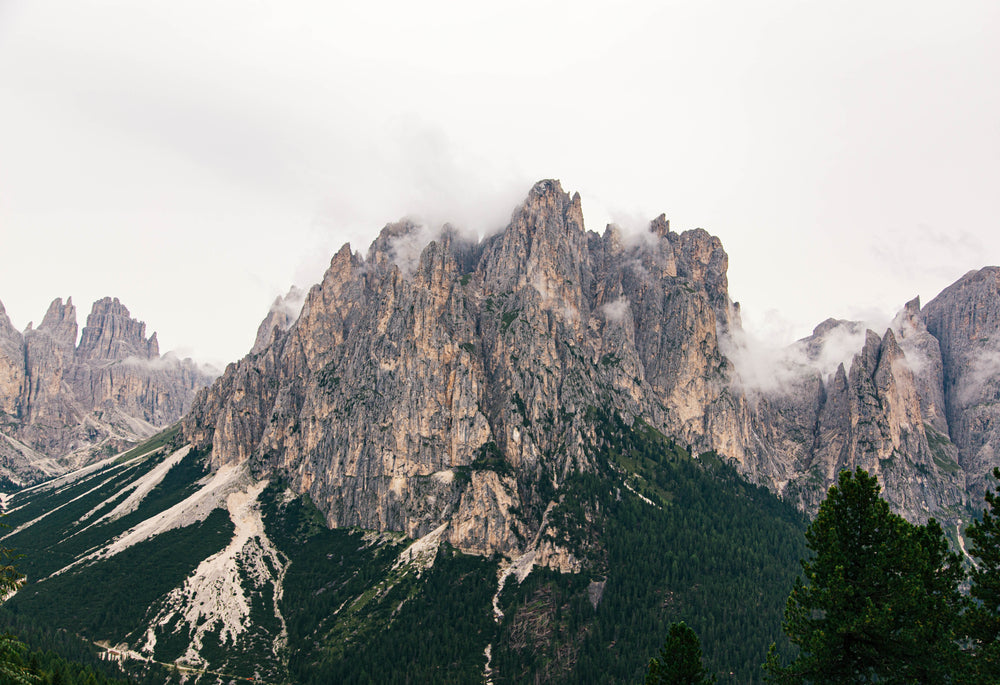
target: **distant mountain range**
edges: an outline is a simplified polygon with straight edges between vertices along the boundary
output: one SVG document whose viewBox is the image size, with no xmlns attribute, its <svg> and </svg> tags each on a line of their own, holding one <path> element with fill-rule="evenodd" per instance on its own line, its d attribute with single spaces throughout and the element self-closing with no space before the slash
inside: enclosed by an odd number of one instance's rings
<svg viewBox="0 0 1000 685">
<path fill-rule="evenodd" d="M 118 299 L 105 298 L 95 302 L 79 337 L 75 308 L 70 297 L 65 303 L 58 297 L 51 304 L 37 329 L 30 324 L 23 334 L 14 329 L 0 302 L 0 477 L 13 486 L 30 484 L 112 454 L 151 436 L 159 429 L 176 421 L 189 409 L 196 390 L 209 384 L 215 375 L 190 360 L 160 355 L 155 332 L 147 339 L 144 323 L 134 320 Z"/>
</svg>

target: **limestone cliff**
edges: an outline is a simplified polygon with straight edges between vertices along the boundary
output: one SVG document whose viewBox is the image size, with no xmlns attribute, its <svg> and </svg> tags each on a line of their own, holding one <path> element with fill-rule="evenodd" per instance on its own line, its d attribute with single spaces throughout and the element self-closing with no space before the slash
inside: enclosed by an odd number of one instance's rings
<svg viewBox="0 0 1000 685">
<path fill-rule="evenodd" d="M 579 195 L 569 196 L 554 180 L 537 183 L 502 233 L 475 243 L 447 227 L 418 253 L 412 252 L 418 227 L 406 222 L 386 226 L 363 257 L 345 246 L 333 258 L 324 279 L 309 292 L 297 320 L 286 330 L 270 325 L 271 341 L 229 368 L 210 390 L 202 391 L 184 422 L 186 435 L 198 445 L 212 444 L 216 464 L 249 459 L 261 470 L 285 474 L 297 490 L 309 493 L 332 525 L 403 531 L 412 536 L 423 535 L 449 520 L 448 539 L 459 548 L 480 553 L 519 554 L 542 526 L 542 514 L 568 474 L 590 468 L 594 408 L 644 417 L 659 429 L 706 450 L 717 444 L 711 426 L 736 424 L 737 408 L 725 381 L 726 361 L 718 350 L 718 331 L 739 323 L 726 291 L 727 258 L 719 241 L 701 230 L 674 234 L 662 217 L 652 223 L 648 238 L 628 243 L 614 227 L 601 235 L 585 231 Z"/>
<path fill-rule="evenodd" d="M 968 490 L 977 509 L 991 480 L 990 474 L 993 468 L 1000 465 L 1000 267 L 988 267 L 978 271 L 969 272 L 926 305 L 920 312 L 927 329 L 939 342 L 942 362 L 944 408 L 950 440 L 958 447 L 958 460 L 969 479 Z"/>
<path fill-rule="evenodd" d="M 936 340 L 926 332 L 915 302 L 910 304 L 882 336 L 853 322 L 828 320 L 818 326 L 812 335 L 793 346 L 783 359 L 788 378 L 764 391 L 735 388 L 752 401 L 753 448 L 768 456 L 753 473 L 808 512 L 814 512 L 841 469 L 862 467 L 880 478 L 884 495 L 897 511 L 912 520 L 923 521 L 932 515 L 953 523 L 963 516 L 969 502 L 964 473 L 957 462 L 957 451 L 948 438 L 948 425 L 942 418 L 940 360 Z M 844 360 L 830 368 L 839 355 Z"/>
<path fill-rule="evenodd" d="M 769 367 L 764 383 L 750 377 L 738 306 L 728 296 L 728 258 L 719 240 L 700 229 L 675 234 L 661 215 L 642 237 L 628 237 L 611 225 L 601 234 L 585 230 L 580 197 L 565 193 L 556 180 L 536 183 L 503 232 L 475 242 L 446 226 L 429 242 L 424 229 L 406 221 L 387 225 L 363 255 L 344 245 L 325 274 L 291 313 L 279 298 L 262 324 L 252 351 L 199 394 L 184 422 L 185 436 L 199 447 L 211 446 L 214 465 L 248 461 L 260 474 L 279 474 L 318 505 L 330 524 L 424 535 L 447 523 L 446 539 L 463 551 L 512 557 L 531 551 L 566 569 L 580 564 L 564 549 L 538 547 L 540 539 L 551 545 L 545 515 L 569 475 L 594 468 L 597 415 L 642 421 L 698 452 L 712 450 L 733 461 L 748 478 L 772 488 L 812 512 L 841 468 L 862 466 L 879 475 L 893 508 L 916 521 L 934 515 L 955 521 L 967 506 L 966 464 L 986 465 L 984 449 L 959 459 L 951 397 L 967 386 L 949 371 L 952 356 L 965 349 L 956 332 L 946 345 L 918 301 L 910 302 L 890 329 L 880 335 L 851 322 L 828 320 Z M 978 341 L 969 368 L 985 369 L 991 359 Z M 993 438 L 966 430 L 975 445 L 994 445 Z"/>
<path fill-rule="evenodd" d="M 49 307 L 40 325 L 18 334 L 0 304 L 0 417 L 5 438 L 1 444 L 3 462 L 0 475 L 16 483 L 26 483 L 87 461 L 97 446 L 117 449 L 153 433 L 159 427 L 175 421 L 190 407 L 195 391 L 211 382 L 212 376 L 191 361 L 160 355 L 155 334 L 146 338 L 145 324 L 132 318 L 127 308 L 116 299 L 106 298 L 94 303 L 77 345 L 78 329 L 73 301 L 56 298 Z"/>
</svg>

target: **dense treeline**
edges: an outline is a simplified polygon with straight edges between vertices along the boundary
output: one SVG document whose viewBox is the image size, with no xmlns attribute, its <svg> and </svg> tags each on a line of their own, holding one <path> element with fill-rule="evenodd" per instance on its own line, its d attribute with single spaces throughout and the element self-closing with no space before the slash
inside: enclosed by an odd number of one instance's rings
<svg viewBox="0 0 1000 685">
<path fill-rule="evenodd" d="M 392 567 L 407 543 L 398 536 L 365 535 L 355 531 L 326 529 L 321 515 L 305 497 L 281 502 L 281 487 L 270 486 L 263 495 L 267 532 L 289 560 L 282 606 L 286 616 L 290 643 L 289 680 L 296 683 L 470 683 L 481 675 L 485 661 L 483 650 L 495 629 L 490 608 L 496 581 L 497 563 L 443 549 L 432 567 L 419 575 Z"/>
<path fill-rule="evenodd" d="M 272 484 L 262 496 L 265 528 L 287 562 L 280 607 L 288 630 L 288 683 L 353 683 L 468 682 L 481 679 L 489 661 L 495 683 L 545 680 L 556 682 L 637 682 L 672 621 L 683 619 L 703 637 L 707 665 L 739 683 L 760 681 L 760 662 L 769 642 L 780 641 L 781 608 L 803 552 L 801 515 L 764 490 L 748 484 L 714 455 L 696 457 L 640 422 L 633 426 L 595 414 L 600 438 L 591 450 L 598 472 L 573 476 L 559 492 L 549 519 L 567 547 L 587 562 L 584 574 L 563 574 L 536 568 L 521 585 L 511 578 L 499 600 L 505 616 L 498 625 L 492 614 L 499 560 L 465 556 L 443 546 L 433 566 L 421 572 L 393 567 L 407 541 L 398 536 L 329 529 L 307 498 L 288 498 L 280 484 Z M 4 614 L 67 627 L 96 638 L 118 640 L 139 629 L 161 597 L 182 582 L 199 561 L 225 545 L 233 530 L 225 512 L 218 510 L 201 524 L 168 532 L 118 555 L 26 587 L 11 600 Z M 91 519 L 114 505 L 113 484 L 139 477 L 152 464 L 134 464 L 69 487 L 62 495 L 80 498 L 28 528 L 36 543 L 28 552 L 35 573 L 58 569 L 79 553 L 76 546 L 93 545 L 99 531 L 80 531 L 80 513 L 97 510 Z M 192 455 L 173 468 L 143 504 L 142 517 L 179 500 L 205 471 L 202 455 Z M 239 647 L 218 645 L 218 663 L 243 664 L 235 673 L 253 673 L 253 665 L 273 660 L 263 645 L 247 643 Z M 254 597 L 254 622 L 276 621 L 266 598 Z M 163 635 L 162 655 L 184 648 Z M 163 672 L 135 674 L 145 682 L 163 682 Z M 59 506 L 54 495 L 46 495 L 49 507 Z"/>
<path fill-rule="evenodd" d="M 697 455 L 638 420 L 632 425 L 594 409 L 589 414 L 596 436 L 589 452 L 594 469 L 570 476 L 553 496 L 548 530 L 584 564 L 582 574 L 535 568 L 521 584 L 511 576 L 497 600 L 504 616 L 498 622 L 493 611 L 500 560 L 466 556 L 442 545 L 429 569 L 397 564 L 401 551 L 411 542 L 400 535 L 329 529 L 308 498 L 292 497 L 276 482 L 261 495 L 265 529 L 283 558 L 283 593 L 253 589 L 251 619 L 253 637 L 233 645 L 207 640 L 202 653 L 228 674 L 269 682 L 280 671 L 287 683 L 396 683 L 480 681 L 488 668 L 492 682 L 636 683 L 642 680 L 651 659 L 677 624 L 700 637 L 705 669 L 724 683 L 759 683 L 766 677 L 760 665 L 773 642 L 770 675 L 780 682 L 822 682 L 784 670 L 817 646 L 801 638 L 813 614 L 786 612 L 790 588 L 801 603 L 800 559 L 809 585 L 825 542 L 795 509 L 740 477 L 732 466 L 711 453 Z M 96 662 L 92 644 L 65 633 L 45 633 L 41 626 L 68 626 L 90 639 L 135 640 L 165 594 L 182 583 L 200 561 L 226 545 L 234 527 L 221 508 L 199 524 L 170 531 L 109 558 L 27 585 L 0 609 L 0 625 L 24 638 L 30 649 L 21 656 L 53 682 L 105 683 L 116 677 L 113 666 Z M 957 568 L 938 528 L 912 526 L 881 511 L 877 529 L 891 531 L 885 557 L 891 565 L 868 574 L 907 594 L 908 619 L 900 622 L 915 645 L 959 646 L 980 655 L 977 680 L 949 680 L 980 683 L 996 662 L 1000 633 L 1000 591 L 992 585 L 1000 567 L 996 516 L 988 513 L 968 533 L 977 561 L 971 600 L 956 600 Z M 60 568 L 112 530 L 85 526 L 121 499 L 113 493 L 160 461 L 156 458 L 106 469 L 18 511 L 18 524 L 36 518 L 46 506 L 50 514 L 12 539 L 33 540 L 25 561 L 35 574 Z M 204 455 L 192 454 L 174 467 L 126 524 L 152 514 L 185 496 L 205 472 Z M 132 683 L 176 682 L 182 676 L 154 665 L 130 664 Z M 159 635 L 156 655 L 170 660 L 186 650 L 186 632 Z M 287 629 L 288 649 L 276 657 L 271 646 L 283 627 Z M 892 564 L 912 567 L 917 559 L 927 571 L 894 574 Z M 932 612 L 923 610 L 930 586 L 937 593 Z M 828 527 L 843 514 L 817 519 Z M 954 608 L 955 622 L 937 620 Z M 876 567 L 860 561 L 858 574 Z M 881 671 L 878 682 L 893 682 Z"/>
<path fill-rule="evenodd" d="M 761 683 L 760 661 L 770 642 L 781 640 L 781 610 L 805 547 L 801 535 L 806 523 L 799 513 L 767 491 L 747 483 L 729 465 L 710 454 L 698 458 L 642 423 L 627 427 L 619 418 L 595 414 L 600 438 L 593 450 L 605 473 L 577 475 L 565 489 L 566 495 L 553 517 L 563 530 L 575 530 L 579 538 L 564 541 L 588 552 L 596 566 L 591 578 L 580 580 L 536 569 L 521 586 L 511 587 L 504 595 L 510 604 L 536 608 L 506 615 L 502 648 L 495 653 L 500 682 L 523 682 L 539 676 L 546 681 L 583 683 L 638 682 L 672 622 L 684 619 L 702 638 L 708 666 L 721 674 L 722 682 Z M 512 638 L 523 631 L 522 621 L 534 625 L 547 610 L 551 625 L 545 638 L 520 648 Z M 596 610 L 590 600 L 589 590 L 604 585 Z M 621 488 L 622 475 L 648 502 Z M 573 522 L 592 521 L 574 528 Z M 599 536 L 599 548 L 590 543 Z"/>
<path fill-rule="evenodd" d="M 699 459 L 643 424 L 628 426 L 616 419 L 601 418 L 599 442 L 592 447 L 599 473 L 574 476 L 560 492 L 562 502 L 549 514 L 554 526 L 568 536 L 562 542 L 591 564 L 584 574 L 562 574 L 536 567 L 521 585 L 511 577 L 499 601 L 505 617 L 498 626 L 492 614 L 492 596 L 497 590 L 498 561 L 465 556 L 443 547 L 432 566 L 418 578 L 391 568 L 403 546 L 354 532 L 326 529 L 318 512 L 304 499 L 283 500 L 280 487 L 265 491 L 265 524 L 289 562 L 282 605 L 288 621 L 291 683 L 373 683 L 472 682 L 483 679 L 489 645 L 493 682 L 638 682 L 672 622 L 683 618 L 704 637 L 707 665 L 725 674 L 722 682 L 761 682 L 760 664 L 770 642 L 781 641 L 782 607 L 804 549 L 802 516 L 765 490 L 744 482 L 732 467 L 710 454 Z M 648 503 L 624 487 L 627 483 L 653 503 Z"/>
<path fill-rule="evenodd" d="M 232 536 L 233 526 L 226 512 L 216 509 L 203 522 L 165 532 L 153 540 L 144 541 L 113 556 L 46 579 L 41 583 L 28 585 L 6 602 L 5 607 L 14 615 L 25 615 L 44 625 L 69 627 L 98 639 L 121 640 L 134 631 L 142 632 L 148 609 L 175 587 L 180 586 L 201 560 L 222 549 Z"/>
<path fill-rule="evenodd" d="M 44 685 L 124 685 L 128 680 L 116 663 L 99 660 L 96 646 L 65 630 L 53 630 L 25 617 L 19 617 L 4 609 L 0 609 L 0 623 L 4 626 L 3 630 L 15 634 L 25 646 L 25 650 L 17 659 L 18 663 L 37 678 L 34 682 Z"/>
</svg>

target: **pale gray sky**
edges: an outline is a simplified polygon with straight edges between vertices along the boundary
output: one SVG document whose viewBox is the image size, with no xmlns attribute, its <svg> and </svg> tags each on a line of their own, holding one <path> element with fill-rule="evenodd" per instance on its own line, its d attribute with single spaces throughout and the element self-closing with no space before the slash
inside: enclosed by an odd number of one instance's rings
<svg viewBox="0 0 1000 685">
<path fill-rule="evenodd" d="M 700 226 L 721 237 L 730 257 L 730 288 L 752 333 L 789 341 L 828 316 L 884 318 L 917 293 L 926 301 L 968 270 L 1000 262 L 1000 2 L 985 2 L 741 2 L 353 2 L 0 0 L 0 298 L 18 329 L 41 319 L 49 300 L 72 295 L 83 319 L 93 299 L 114 294 L 160 335 L 161 347 L 218 363 L 242 357 L 275 294 L 316 281 L 333 252 L 346 240 L 363 250 L 383 224 L 409 214 L 485 232 L 502 226 L 535 179 L 554 177 L 582 195 L 588 228 L 601 231 L 610 219 L 634 228 L 665 211 L 676 231 Z"/>
</svg>

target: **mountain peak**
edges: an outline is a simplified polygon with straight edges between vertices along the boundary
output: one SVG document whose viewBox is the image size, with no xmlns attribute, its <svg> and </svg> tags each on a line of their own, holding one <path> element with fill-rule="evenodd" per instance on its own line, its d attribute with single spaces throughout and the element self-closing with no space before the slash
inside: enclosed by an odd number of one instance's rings
<svg viewBox="0 0 1000 685">
<path fill-rule="evenodd" d="M 76 342 L 78 328 L 76 318 L 76 310 L 70 297 L 64 305 L 61 298 L 56 298 L 50 305 L 37 330 L 46 332 L 60 344 L 74 346 Z"/>
<path fill-rule="evenodd" d="M 132 356 L 141 359 L 149 359 L 158 356 L 158 346 L 154 337 L 147 340 L 145 333 L 145 323 L 133 319 L 129 311 L 117 298 L 105 297 L 94 303 L 82 333 L 76 355 L 82 359 L 97 360 L 122 360 Z"/>
<path fill-rule="evenodd" d="M 527 203 L 535 199 L 550 196 L 557 196 L 566 195 L 558 179 L 542 179 L 534 184 L 528 194 Z"/>
</svg>

